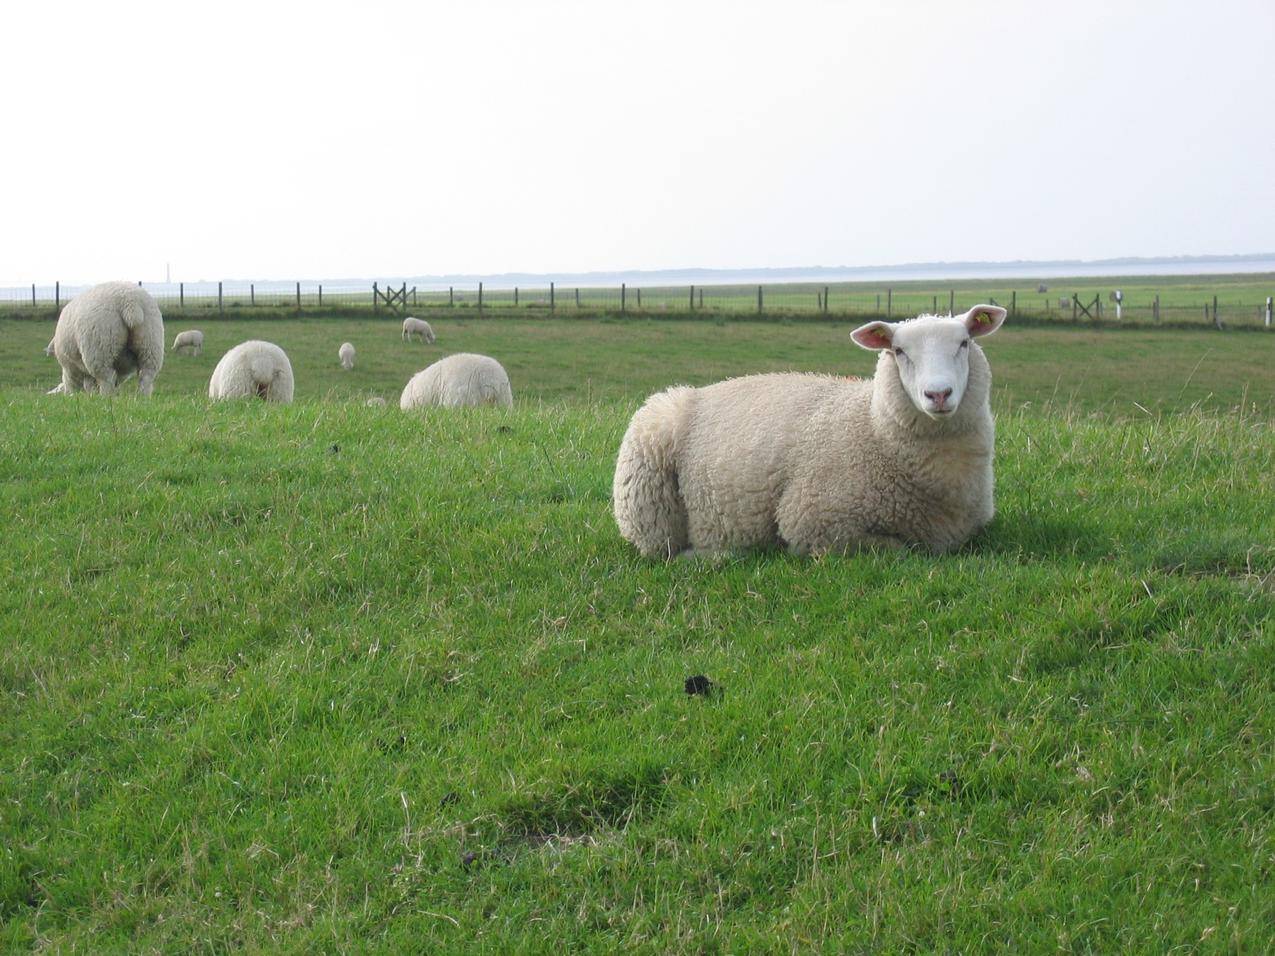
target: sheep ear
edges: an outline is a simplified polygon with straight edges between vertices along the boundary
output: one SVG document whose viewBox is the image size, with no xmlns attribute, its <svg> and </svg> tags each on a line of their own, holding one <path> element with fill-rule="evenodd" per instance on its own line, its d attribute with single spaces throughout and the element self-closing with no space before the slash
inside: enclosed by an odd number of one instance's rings
<svg viewBox="0 0 1275 956">
<path fill-rule="evenodd" d="M 861 347 L 868 350 L 875 350 L 888 349 L 892 347 L 893 325 L 880 321 L 875 321 L 859 327 L 852 332 L 852 339 Z"/>
<path fill-rule="evenodd" d="M 1007 309 L 992 305 L 981 304 L 973 307 L 965 315 L 963 319 L 969 334 L 974 337 L 988 335 L 994 332 L 1000 327 L 1007 315 Z"/>
</svg>

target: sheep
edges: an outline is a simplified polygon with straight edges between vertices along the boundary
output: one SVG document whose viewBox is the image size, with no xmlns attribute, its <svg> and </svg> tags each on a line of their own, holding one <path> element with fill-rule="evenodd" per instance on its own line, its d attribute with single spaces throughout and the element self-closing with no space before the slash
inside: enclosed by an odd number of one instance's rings
<svg viewBox="0 0 1275 956">
<path fill-rule="evenodd" d="M 422 342 L 430 344 L 435 344 L 435 335 L 429 323 L 424 320 L 409 316 L 402 321 L 402 339 L 410 341 L 413 334 L 419 334 Z"/>
<path fill-rule="evenodd" d="M 202 330 L 186 330 L 178 333 L 175 337 L 172 347 L 174 352 L 182 348 L 188 348 L 192 349 L 195 356 L 202 355 L 203 335 Z"/>
<path fill-rule="evenodd" d="M 974 338 L 991 334 L 1004 322 L 1006 309 L 979 304 L 960 317 L 922 316 L 900 323 L 872 322 L 853 331 L 852 339 L 863 348 L 880 351 L 872 380 L 803 373 L 761 374 L 732 379 L 702 388 L 675 387 L 653 395 L 634 415 L 620 446 L 613 483 L 613 512 L 621 533 L 645 557 L 709 554 L 780 545 L 797 555 L 849 552 L 874 545 L 887 550 L 911 546 L 940 554 L 960 547 L 993 518 L 993 422 L 989 406 L 990 368 Z"/>
<path fill-rule="evenodd" d="M 161 312 L 153 297 L 146 290 L 127 282 L 108 282 L 93 287 L 72 299 L 61 311 L 51 345 L 62 370 L 64 392 L 86 391 L 109 395 L 131 374 L 138 373 L 138 394 L 149 396 L 164 359 L 164 330 Z"/>
<path fill-rule="evenodd" d="M 512 392 L 507 374 L 499 362 L 487 356 L 468 353 L 458 353 L 437 361 L 411 378 L 401 394 L 400 408 L 404 410 L 427 405 L 454 407 L 487 405 L 512 406 Z"/>
<path fill-rule="evenodd" d="M 349 342 L 343 342 L 339 348 L 338 355 L 341 367 L 345 370 L 350 370 L 354 367 L 355 351 L 354 346 Z"/>
<path fill-rule="evenodd" d="M 292 368 L 286 353 L 277 345 L 265 341 L 249 340 L 230 349 L 220 360 L 214 370 L 210 381 L 209 396 L 215 400 L 244 397 L 258 397 L 269 402 L 290 403 L 293 397 L 294 383 Z"/>
</svg>

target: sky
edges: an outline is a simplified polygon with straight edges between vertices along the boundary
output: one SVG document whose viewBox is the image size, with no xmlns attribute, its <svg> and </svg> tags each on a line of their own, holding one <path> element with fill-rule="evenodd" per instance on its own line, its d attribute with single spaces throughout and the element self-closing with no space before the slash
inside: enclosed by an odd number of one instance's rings
<svg viewBox="0 0 1275 956">
<path fill-rule="evenodd" d="M 1275 249 L 1275 4 L 1270 0 L 1017 2 L 631 2 L 281 3 L 46 3 L 7 4 L 0 81 L 4 136 L 0 144 L 0 285 L 135 279 L 301 278 L 684 268 L 743 268 L 1268 252 Z"/>
</svg>

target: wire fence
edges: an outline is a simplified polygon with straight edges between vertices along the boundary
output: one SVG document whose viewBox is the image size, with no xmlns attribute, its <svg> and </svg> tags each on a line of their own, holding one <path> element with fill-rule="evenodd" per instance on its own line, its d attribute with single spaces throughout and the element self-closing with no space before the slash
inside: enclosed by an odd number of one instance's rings
<svg viewBox="0 0 1275 956">
<path fill-rule="evenodd" d="M 1049 291 L 1038 286 L 1037 292 L 993 285 L 945 289 L 865 289 L 862 285 L 794 283 L 753 285 L 621 286 L 615 287 L 558 286 L 484 288 L 482 282 L 474 286 L 422 289 L 405 284 L 330 285 L 314 282 L 220 282 L 146 284 L 167 317 L 263 317 L 314 314 L 367 314 L 389 318 L 409 314 L 499 317 L 630 315 L 696 317 L 730 316 L 898 320 L 923 313 L 959 314 L 977 303 L 1001 304 L 1012 316 L 1043 321 L 1192 326 L 1272 328 L 1272 295 L 1251 297 L 1251 282 L 1245 292 L 1208 293 L 1195 288 L 1159 291 Z M 0 316 L 54 319 L 69 300 L 88 287 L 57 284 L 0 288 Z"/>
</svg>

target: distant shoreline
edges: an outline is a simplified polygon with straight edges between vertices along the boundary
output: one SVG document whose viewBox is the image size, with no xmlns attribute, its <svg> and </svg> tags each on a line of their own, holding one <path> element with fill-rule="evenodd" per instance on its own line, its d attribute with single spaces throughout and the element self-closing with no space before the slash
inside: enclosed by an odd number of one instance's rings
<svg viewBox="0 0 1275 956">
<path fill-rule="evenodd" d="M 1095 260 L 1066 260 L 970 262 L 935 262 L 872 266 L 826 266 L 726 269 L 701 268 L 553 273 L 428 274 L 348 278 L 300 278 L 306 288 L 318 283 L 332 293 L 367 289 L 373 282 L 393 286 L 406 285 L 428 291 L 477 287 L 479 282 L 492 291 L 515 288 L 547 288 L 551 281 L 562 287 L 656 287 L 858 282 L 1024 279 L 1234 275 L 1275 273 L 1275 253 L 1216 256 L 1132 257 Z M 225 284 L 246 287 L 251 283 L 263 294 L 287 292 L 298 279 L 224 279 Z M 201 295 L 216 292 L 217 280 L 185 280 L 186 294 Z M 30 294 L 30 284 L 0 287 L 0 301 Z M 143 281 L 146 287 L 161 294 L 177 294 L 179 282 Z M 64 288 L 82 288 L 91 282 L 62 282 Z M 47 281 L 36 286 L 53 285 Z"/>
</svg>

